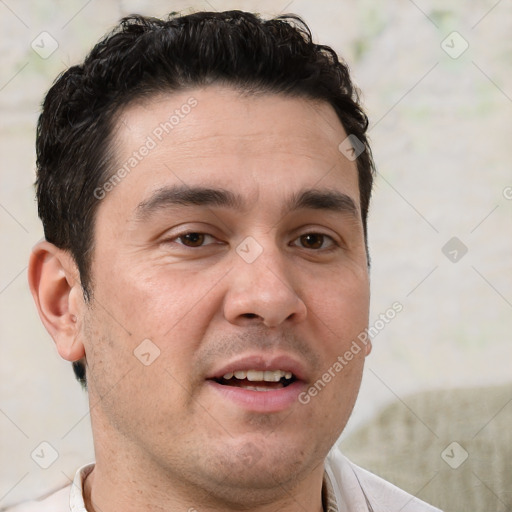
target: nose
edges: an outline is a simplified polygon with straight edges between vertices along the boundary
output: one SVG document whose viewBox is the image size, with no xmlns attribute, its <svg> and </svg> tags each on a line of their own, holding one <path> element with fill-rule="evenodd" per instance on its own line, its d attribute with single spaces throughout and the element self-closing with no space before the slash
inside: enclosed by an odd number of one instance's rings
<svg viewBox="0 0 512 512">
<path fill-rule="evenodd" d="M 231 323 L 237 325 L 246 325 L 256 322 L 261 322 L 267 327 L 276 327 L 286 322 L 299 323 L 307 317 L 307 309 L 305 303 L 299 295 L 301 291 L 296 289 L 297 283 L 290 277 L 291 271 L 286 266 L 282 256 L 277 250 L 273 252 L 266 250 L 254 262 L 250 263 L 235 255 L 235 266 L 230 273 L 229 287 L 226 293 L 223 306 L 225 318 Z"/>
</svg>

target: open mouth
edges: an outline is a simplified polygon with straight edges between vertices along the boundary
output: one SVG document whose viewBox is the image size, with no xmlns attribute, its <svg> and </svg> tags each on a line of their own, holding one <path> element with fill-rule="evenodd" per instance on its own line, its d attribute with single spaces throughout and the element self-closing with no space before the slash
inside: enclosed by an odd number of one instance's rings
<svg viewBox="0 0 512 512">
<path fill-rule="evenodd" d="M 213 379 L 216 383 L 226 386 L 241 388 L 251 391 L 270 391 L 287 387 L 297 380 L 292 372 L 280 370 L 251 370 L 243 371 L 238 371 L 226 373 L 222 377 Z"/>
<path fill-rule="evenodd" d="M 224 364 L 222 368 L 213 371 L 207 379 L 208 389 L 213 393 L 212 399 L 219 410 L 227 406 L 231 412 L 233 404 L 236 409 L 252 413 L 270 414 L 289 410 L 296 405 L 300 393 L 306 385 L 307 375 L 301 363 L 285 355 L 270 357 L 258 354 L 245 356 Z"/>
</svg>

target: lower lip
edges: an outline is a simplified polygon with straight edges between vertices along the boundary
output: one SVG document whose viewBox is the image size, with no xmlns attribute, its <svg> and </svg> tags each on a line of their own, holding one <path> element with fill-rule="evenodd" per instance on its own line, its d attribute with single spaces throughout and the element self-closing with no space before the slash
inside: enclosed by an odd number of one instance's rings
<svg viewBox="0 0 512 512">
<path fill-rule="evenodd" d="M 266 391 L 259 391 L 249 390 L 239 387 L 229 386 L 220 384 L 212 380 L 208 380 L 207 383 L 215 392 L 220 394 L 224 398 L 249 411 L 255 412 L 266 413 L 280 412 L 289 408 L 298 401 L 298 396 L 304 387 L 303 383 L 296 381 L 289 385 L 283 388 Z"/>
</svg>

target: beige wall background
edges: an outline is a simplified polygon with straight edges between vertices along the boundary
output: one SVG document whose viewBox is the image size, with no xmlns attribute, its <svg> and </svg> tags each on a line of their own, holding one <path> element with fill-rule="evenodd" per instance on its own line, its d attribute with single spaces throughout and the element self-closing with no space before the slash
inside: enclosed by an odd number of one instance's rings
<svg viewBox="0 0 512 512">
<path fill-rule="evenodd" d="M 42 237 L 32 186 L 35 175 L 34 130 L 42 97 L 58 73 L 82 59 L 87 51 L 121 16 L 136 12 L 160 16 L 170 11 L 243 9 L 271 15 L 289 11 L 304 16 L 318 42 L 332 46 L 349 62 L 371 120 L 370 134 L 378 171 L 369 225 L 372 260 L 372 324 L 398 300 L 404 309 L 377 334 L 367 365 L 359 400 L 344 436 L 354 434 L 390 403 L 407 416 L 411 427 L 429 422 L 428 413 L 415 410 L 415 394 L 431 390 L 441 396 L 455 389 L 482 390 L 467 401 L 434 403 L 431 410 L 458 407 L 460 417 L 478 410 L 475 427 L 489 428 L 512 409 L 512 388 L 489 401 L 486 389 L 512 383 L 512 120 L 512 9 L 510 2 L 491 0 L 474 1 L 391 0 L 384 2 L 336 0 L 314 2 L 302 0 L 244 1 L 213 0 L 195 1 L 80 0 L 58 1 L 0 0 L 0 240 L 0 384 L 0 508 L 24 499 L 36 497 L 70 481 L 77 467 L 93 459 L 87 400 L 73 376 L 70 365 L 60 359 L 37 316 L 27 285 L 26 267 L 31 247 Z M 431 454 L 447 472 L 458 471 L 442 464 L 441 448 L 460 438 L 463 422 L 443 426 L 448 438 L 432 445 Z M 490 481 L 480 488 L 497 499 L 494 510 L 508 510 L 506 492 L 494 489 Z M 415 474 L 418 466 L 413 458 L 401 460 L 402 470 Z M 365 460 L 364 446 L 352 445 L 351 458 Z M 430 475 L 421 474 L 414 484 L 420 490 L 422 478 L 427 488 Z"/>
</svg>

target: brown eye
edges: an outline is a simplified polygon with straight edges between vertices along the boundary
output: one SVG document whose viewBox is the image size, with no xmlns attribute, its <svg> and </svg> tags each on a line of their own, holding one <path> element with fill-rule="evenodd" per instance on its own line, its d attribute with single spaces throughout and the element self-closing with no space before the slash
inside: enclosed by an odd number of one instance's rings
<svg viewBox="0 0 512 512">
<path fill-rule="evenodd" d="M 177 238 L 182 244 L 189 247 L 198 247 L 203 245 L 205 241 L 205 234 L 201 233 L 188 233 Z"/>
<path fill-rule="evenodd" d="M 311 233 L 312 234 L 305 234 L 300 237 L 300 244 L 304 247 L 310 249 L 320 249 L 323 245 L 326 237 L 324 235 Z"/>
</svg>

